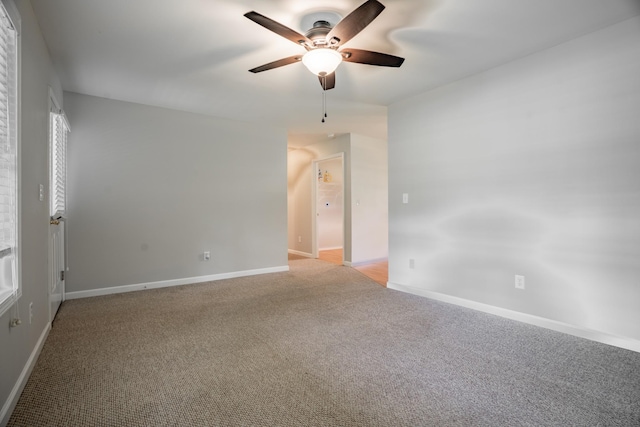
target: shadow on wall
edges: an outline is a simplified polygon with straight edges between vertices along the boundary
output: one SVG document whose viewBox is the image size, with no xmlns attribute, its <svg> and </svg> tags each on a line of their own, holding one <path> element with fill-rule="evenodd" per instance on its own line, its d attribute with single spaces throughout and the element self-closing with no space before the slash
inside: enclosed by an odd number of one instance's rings
<svg viewBox="0 0 640 427">
<path fill-rule="evenodd" d="M 293 166 L 291 162 L 287 163 L 289 168 L 287 172 L 288 176 L 288 187 L 289 191 L 303 179 L 309 179 L 308 174 L 308 167 L 315 158 L 315 153 L 305 148 L 300 148 L 289 152 L 289 155 L 295 155 L 297 159 Z"/>
<path fill-rule="evenodd" d="M 501 298 L 500 305 L 513 310 L 533 314 L 543 312 L 546 317 L 557 320 L 585 317 L 587 313 L 580 291 L 566 273 L 558 269 L 554 260 L 558 254 L 554 249 L 556 242 L 549 239 L 557 235 L 557 230 L 550 230 L 551 221 L 503 206 L 493 205 L 451 212 L 436 220 L 427 232 L 430 236 L 431 245 L 420 268 L 428 272 L 432 282 L 431 290 L 492 305 L 496 304 L 495 298 Z M 523 275 L 526 279 L 526 290 L 514 289 L 515 275 Z M 560 298 L 549 298 L 550 287 L 555 294 L 565 294 Z M 570 307 L 564 303 L 568 298 L 574 302 Z M 505 272 L 505 265 L 512 266 L 513 271 Z M 480 277 L 484 283 L 477 283 Z"/>
</svg>

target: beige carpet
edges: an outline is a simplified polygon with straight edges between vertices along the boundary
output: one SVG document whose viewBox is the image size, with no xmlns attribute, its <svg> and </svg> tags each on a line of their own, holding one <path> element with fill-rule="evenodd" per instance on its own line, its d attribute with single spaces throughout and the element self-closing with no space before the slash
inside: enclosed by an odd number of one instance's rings
<svg viewBox="0 0 640 427">
<path fill-rule="evenodd" d="M 65 302 L 8 425 L 15 426 L 447 426 L 640 425 L 640 354 L 382 288 L 352 269 L 310 259 L 291 262 L 290 272 Z"/>
</svg>

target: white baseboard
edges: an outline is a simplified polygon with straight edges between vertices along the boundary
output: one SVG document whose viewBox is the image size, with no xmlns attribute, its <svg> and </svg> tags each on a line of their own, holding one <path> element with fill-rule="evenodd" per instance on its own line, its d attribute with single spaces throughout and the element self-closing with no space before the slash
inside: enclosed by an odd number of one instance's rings
<svg viewBox="0 0 640 427">
<path fill-rule="evenodd" d="M 382 258 L 372 259 L 354 262 L 349 262 L 348 266 L 353 267 L 376 263 L 389 260 L 386 256 Z M 344 265 L 347 265 L 346 261 Z"/>
<path fill-rule="evenodd" d="M 556 331 L 602 343 L 618 347 L 637 352 L 640 352 L 640 340 L 618 336 L 599 331 L 584 328 L 553 320 L 494 306 L 423 289 L 391 282 L 387 282 L 387 288 L 404 292 L 464 307 L 510 319 Z"/>
<path fill-rule="evenodd" d="M 295 255 L 301 256 L 309 258 L 313 258 L 313 254 L 295 250 L 291 249 L 288 249 L 288 253 Z"/>
<path fill-rule="evenodd" d="M 324 247 L 318 248 L 319 251 L 323 251 L 332 250 L 343 249 L 343 247 L 341 246 L 334 246 L 332 247 Z"/>
<path fill-rule="evenodd" d="M 258 269 L 240 271 L 203 276 L 152 282 L 127 285 L 103 288 L 81 291 L 67 292 L 64 299 L 68 300 L 98 296 L 130 292 L 135 291 L 168 287 L 200 283 L 225 279 L 280 272 L 289 271 L 289 266 L 274 267 Z"/>
<path fill-rule="evenodd" d="M 47 323 L 44 329 L 24 367 L 18 379 L 10 393 L 0 412 L 0 426 L 5 427 L 8 423 L 11 415 L 25 386 L 39 356 L 51 328 L 51 323 Z"/>
</svg>

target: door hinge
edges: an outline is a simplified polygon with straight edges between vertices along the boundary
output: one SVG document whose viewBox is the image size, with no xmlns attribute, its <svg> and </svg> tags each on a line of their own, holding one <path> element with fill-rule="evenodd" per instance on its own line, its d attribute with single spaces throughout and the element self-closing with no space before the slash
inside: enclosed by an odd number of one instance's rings
<svg viewBox="0 0 640 427">
<path fill-rule="evenodd" d="M 64 281 L 65 279 L 65 273 L 64 271 L 60 271 L 60 281 Z"/>
</svg>

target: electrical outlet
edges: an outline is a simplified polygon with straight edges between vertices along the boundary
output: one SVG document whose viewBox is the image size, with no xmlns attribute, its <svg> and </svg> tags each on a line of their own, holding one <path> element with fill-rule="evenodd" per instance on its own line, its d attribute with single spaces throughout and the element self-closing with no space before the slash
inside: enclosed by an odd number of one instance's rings
<svg viewBox="0 0 640 427">
<path fill-rule="evenodd" d="M 302 241 L 302 237 L 300 236 L 298 236 L 298 242 L 301 243 Z"/>
<path fill-rule="evenodd" d="M 33 320 L 33 302 L 30 302 L 29 307 L 29 323 L 32 324 Z"/>
<path fill-rule="evenodd" d="M 203 258 L 205 261 L 209 261 L 211 257 L 210 252 L 211 251 L 205 251 L 203 254 Z"/>
<path fill-rule="evenodd" d="M 518 289 L 524 290 L 525 288 L 525 277 L 520 275 L 515 275 L 515 288 Z"/>
<path fill-rule="evenodd" d="M 413 259 L 409 259 L 409 267 L 410 269 L 414 269 L 415 267 L 415 260 Z"/>
<path fill-rule="evenodd" d="M 407 204 L 409 201 L 409 197 L 408 193 L 403 193 L 402 198 L 402 200 L 403 204 Z"/>
</svg>

